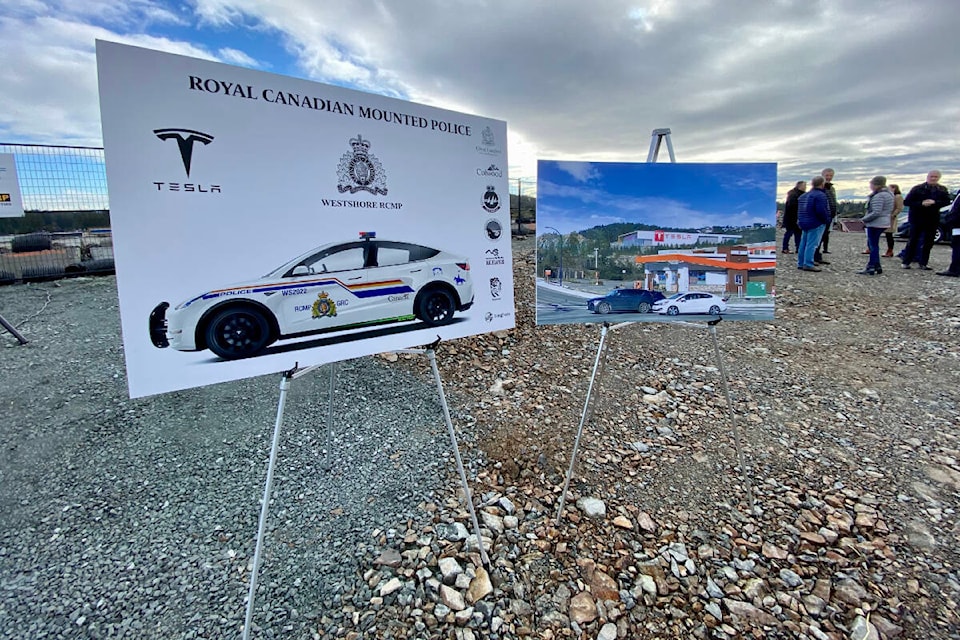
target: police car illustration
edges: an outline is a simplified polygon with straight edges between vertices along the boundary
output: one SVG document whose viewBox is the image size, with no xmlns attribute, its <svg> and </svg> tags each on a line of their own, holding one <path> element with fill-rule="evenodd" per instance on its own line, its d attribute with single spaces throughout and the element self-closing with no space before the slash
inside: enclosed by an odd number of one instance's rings
<svg viewBox="0 0 960 640">
<path fill-rule="evenodd" d="M 205 292 L 171 307 L 167 301 L 155 306 L 149 318 L 150 338 L 155 347 L 185 351 L 210 350 L 225 360 L 255 357 L 274 341 L 319 333 L 390 323 L 419 320 L 428 326 L 441 326 L 453 321 L 455 312 L 468 310 L 475 300 L 468 259 L 441 250 L 411 243 L 377 239 L 375 232 L 361 232 L 358 240 L 325 245 L 299 256 L 260 278 Z"/>
</svg>

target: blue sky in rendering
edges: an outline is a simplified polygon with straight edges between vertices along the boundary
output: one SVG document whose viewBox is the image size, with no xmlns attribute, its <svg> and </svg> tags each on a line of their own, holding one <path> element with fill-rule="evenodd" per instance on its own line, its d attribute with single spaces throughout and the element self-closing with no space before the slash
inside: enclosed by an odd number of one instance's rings
<svg viewBox="0 0 960 640">
<path fill-rule="evenodd" d="M 942 169 L 946 186 L 960 187 L 956 148 L 960 135 L 960 83 L 954 83 L 960 2 L 937 0 L 855 0 L 811 2 L 807 0 L 605 0 L 596 4 L 573 0 L 403 0 L 14 0 L 0 3 L 0 143 L 101 146 L 94 45 L 98 38 L 353 88 L 507 121 L 510 186 L 534 193 L 537 158 L 623 162 L 645 161 L 652 129 L 669 126 L 679 162 L 773 162 L 779 165 L 779 199 L 799 178 L 808 180 L 826 166 L 837 169 L 835 182 L 840 198 L 865 198 L 870 177 L 880 174 L 904 186 L 919 183 L 930 168 Z"/>
<path fill-rule="evenodd" d="M 772 164 L 670 163 L 618 163 L 539 161 L 538 166 L 538 233 L 543 234 L 546 226 L 554 227 L 563 234 L 613 223 L 631 223 L 655 225 L 659 227 L 699 229 L 716 226 L 745 226 L 759 223 L 772 225 L 775 221 L 776 166 Z"/>
</svg>

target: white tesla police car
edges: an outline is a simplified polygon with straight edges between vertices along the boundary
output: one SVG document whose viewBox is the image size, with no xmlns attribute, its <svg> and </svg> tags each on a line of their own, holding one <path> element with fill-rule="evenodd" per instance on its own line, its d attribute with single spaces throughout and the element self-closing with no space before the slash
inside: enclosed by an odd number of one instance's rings
<svg viewBox="0 0 960 640">
<path fill-rule="evenodd" d="M 361 232 L 359 240 L 328 244 L 297 257 L 260 278 L 205 292 L 171 307 L 168 302 L 160 302 L 149 316 L 150 341 L 157 347 L 188 351 L 209 349 L 225 360 L 256 356 L 275 341 L 318 333 L 390 323 L 418 320 L 431 327 L 452 323 L 455 312 L 469 310 L 475 298 L 467 258 L 417 244 L 377 239 L 374 232 Z"/>
</svg>

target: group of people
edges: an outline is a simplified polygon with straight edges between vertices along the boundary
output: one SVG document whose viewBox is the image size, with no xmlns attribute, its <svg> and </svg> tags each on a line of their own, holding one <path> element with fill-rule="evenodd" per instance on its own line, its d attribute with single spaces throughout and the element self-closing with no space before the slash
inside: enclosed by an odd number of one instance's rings
<svg viewBox="0 0 960 640">
<path fill-rule="evenodd" d="M 941 172 L 935 170 L 928 172 L 925 182 L 914 186 L 904 198 L 897 184 L 888 184 L 885 176 L 876 176 L 869 181 L 870 192 L 862 221 L 866 229 L 867 248 L 863 253 L 869 256 L 865 269 L 857 273 L 864 275 L 877 275 L 883 273 L 879 243 L 882 236 L 886 235 L 886 257 L 893 257 L 894 241 L 898 215 L 905 207 L 909 207 L 910 234 L 907 246 L 899 255 L 902 269 L 910 269 L 914 261 L 920 270 L 932 270 L 928 263 L 936 232 L 940 224 L 940 210 L 950 204 L 951 198 L 947 189 L 939 184 Z M 783 226 L 785 230 L 781 252 L 789 254 L 790 238 L 794 240 L 798 270 L 820 272 L 820 266 L 830 264 L 823 257 L 829 250 L 830 229 L 838 212 L 836 192 L 832 182 L 836 172 L 828 167 L 810 181 L 812 189 L 808 191 L 806 181 L 800 181 L 788 192 L 784 208 Z M 941 276 L 960 277 L 960 198 L 957 198 L 945 221 L 952 230 L 952 258 L 949 269 L 936 273 Z"/>
</svg>

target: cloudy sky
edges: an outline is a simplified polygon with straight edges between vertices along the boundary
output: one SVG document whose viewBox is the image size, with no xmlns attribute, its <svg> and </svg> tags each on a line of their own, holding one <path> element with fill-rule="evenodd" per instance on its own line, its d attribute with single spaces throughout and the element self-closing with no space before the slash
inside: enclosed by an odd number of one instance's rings
<svg viewBox="0 0 960 640">
<path fill-rule="evenodd" d="M 105 39 L 301 77 L 505 120 L 509 127 L 510 177 L 526 179 L 525 193 L 534 187 L 537 160 L 645 161 L 653 128 L 670 127 L 678 162 L 778 162 L 780 199 L 796 180 L 809 178 L 827 165 L 836 168 L 839 196 L 865 196 L 869 177 L 882 173 L 904 186 L 920 182 L 929 168 L 941 168 L 947 186 L 960 188 L 960 89 L 956 66 L 960 27 L 960 2 L 943 0 L 488 0 L 23 0 L 0 3 L 0 142 L 101 145 L 93 41 Z"/>
</svg>

